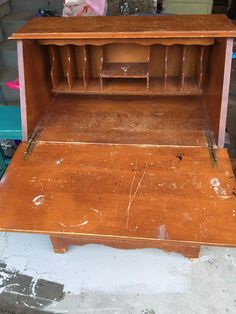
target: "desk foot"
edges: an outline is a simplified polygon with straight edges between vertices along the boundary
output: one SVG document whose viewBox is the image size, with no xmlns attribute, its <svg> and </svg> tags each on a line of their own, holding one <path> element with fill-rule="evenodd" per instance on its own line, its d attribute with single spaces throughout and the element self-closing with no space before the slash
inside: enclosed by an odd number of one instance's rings
<svg viewBox="0 0 236 314">
<path fill-rule="evenodd" d="M 68 241 L 64 241 L 64 238 L 52 236 L 50 236 L 51 241 L 53 248 L 53 249 L 55 253 L 64 254 L 68 251 L 67 250 L 68 245 L 65 243 Z"/>
</svg>

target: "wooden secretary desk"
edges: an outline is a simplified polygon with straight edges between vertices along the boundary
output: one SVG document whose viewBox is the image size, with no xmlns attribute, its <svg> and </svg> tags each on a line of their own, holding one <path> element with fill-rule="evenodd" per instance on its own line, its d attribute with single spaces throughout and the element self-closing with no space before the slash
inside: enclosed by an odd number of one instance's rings
<svg viewBox="0 0 236 314">
<path fill-rule="evenodd" d="M 236 35 L 236 27 L 223 15 L 194 16 L 122 17 L 35 18 L 10 37 L 18 41 L 18 52 L 23 132 L 23 140 L 0 184 L 0 231 L 6 231 L 49 234 L 55 252 L 64 253 L 69 245 L 92 243 L 103 244 L 121 248 L 137 248 L 152 247 L 181 253 L 189 257 L 197 257 L 201 245 L 230 246 L 236 247 L 236 193 L 234 177 L 224 142 L 233 39 Z"/>
</svg>

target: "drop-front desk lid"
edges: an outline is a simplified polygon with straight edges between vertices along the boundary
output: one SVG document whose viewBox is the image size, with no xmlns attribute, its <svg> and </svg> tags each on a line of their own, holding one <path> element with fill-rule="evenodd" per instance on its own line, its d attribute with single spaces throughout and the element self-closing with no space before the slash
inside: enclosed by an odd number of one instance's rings
<svg viewBox="0 0 236 314">
<path fill-rule="evenodd" d="M 234 178 L 226 149 L 217 150 L 218 162 L 217 167 L 213 167 L 209 158 L 209 150 L 205 147 L 167 147 L 87 144 L 37 143 L 28 157 L 24 157 L 27 150 L 27 144 L 23 143 L 18 149 L 4 177 L 0 182 L 0 230 L 53 234 L 76 235 L 96 235 L 143 239 L 150 239 L 207 244 L 228 245 L 236 246 L 236 195 Z"/>
</svg>

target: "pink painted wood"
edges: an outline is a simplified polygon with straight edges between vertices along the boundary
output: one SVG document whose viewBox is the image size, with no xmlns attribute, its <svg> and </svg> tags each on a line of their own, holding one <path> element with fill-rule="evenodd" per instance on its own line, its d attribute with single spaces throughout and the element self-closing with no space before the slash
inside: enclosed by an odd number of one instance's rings
<svg viewBox="0 0 236 314">
<path fill-rule="evenodd" d="M 28 139 L 28 133 L 27 120 L 26 101 L 25 79 L 24 68 L 23 46 L 23 42 L 22 40 L 18 40 L 20 41 L 17 41 L 17 46 L 18 66 L 18 71 L 20 86 L 20 98 L 21 110 L 22 130 L 22 140 L 25 141 Z"/>
<path fill-rule="evenodd" d="M 221 103 L 220 122 L 219 127 L 218 146 L 220 147 L 224 147 L 225 135 L 226 126 L 227 110 L 228 106 L 229 90 L 231 71 L 232 58 L 233 44 L 233 39 L 228 39 L 227 42 L 226 46 L 225 61 L 224 72 L 223 85 L 222 98 Z"/>
</svg>

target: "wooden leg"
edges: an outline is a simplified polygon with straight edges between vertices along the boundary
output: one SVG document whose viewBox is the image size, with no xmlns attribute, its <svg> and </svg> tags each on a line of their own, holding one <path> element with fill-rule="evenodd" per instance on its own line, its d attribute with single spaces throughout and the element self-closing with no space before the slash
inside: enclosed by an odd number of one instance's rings
<svg viewBox="0 0 236 314">
<path fill-rule="evenodd" d="M 67 246 L 66 240 L 65 242 L 63 238 L 61 238 L 54 236 L 50 236 L 51 241 L 53 248 L 53 249 L 55 253 L 64 254 L 66 253 L 68 245 Z"/>
<path fill-rule="evenodd" d="M 186 257 L 189 258 L 197 258 L 199 257 L 199 253 L 201 248 L 201 246 L 184 246 L 186 247 L 182 246 L 184 247 L 177 247 L 174 251 L 174 252 L 181 254 Z"/>
</svg>

